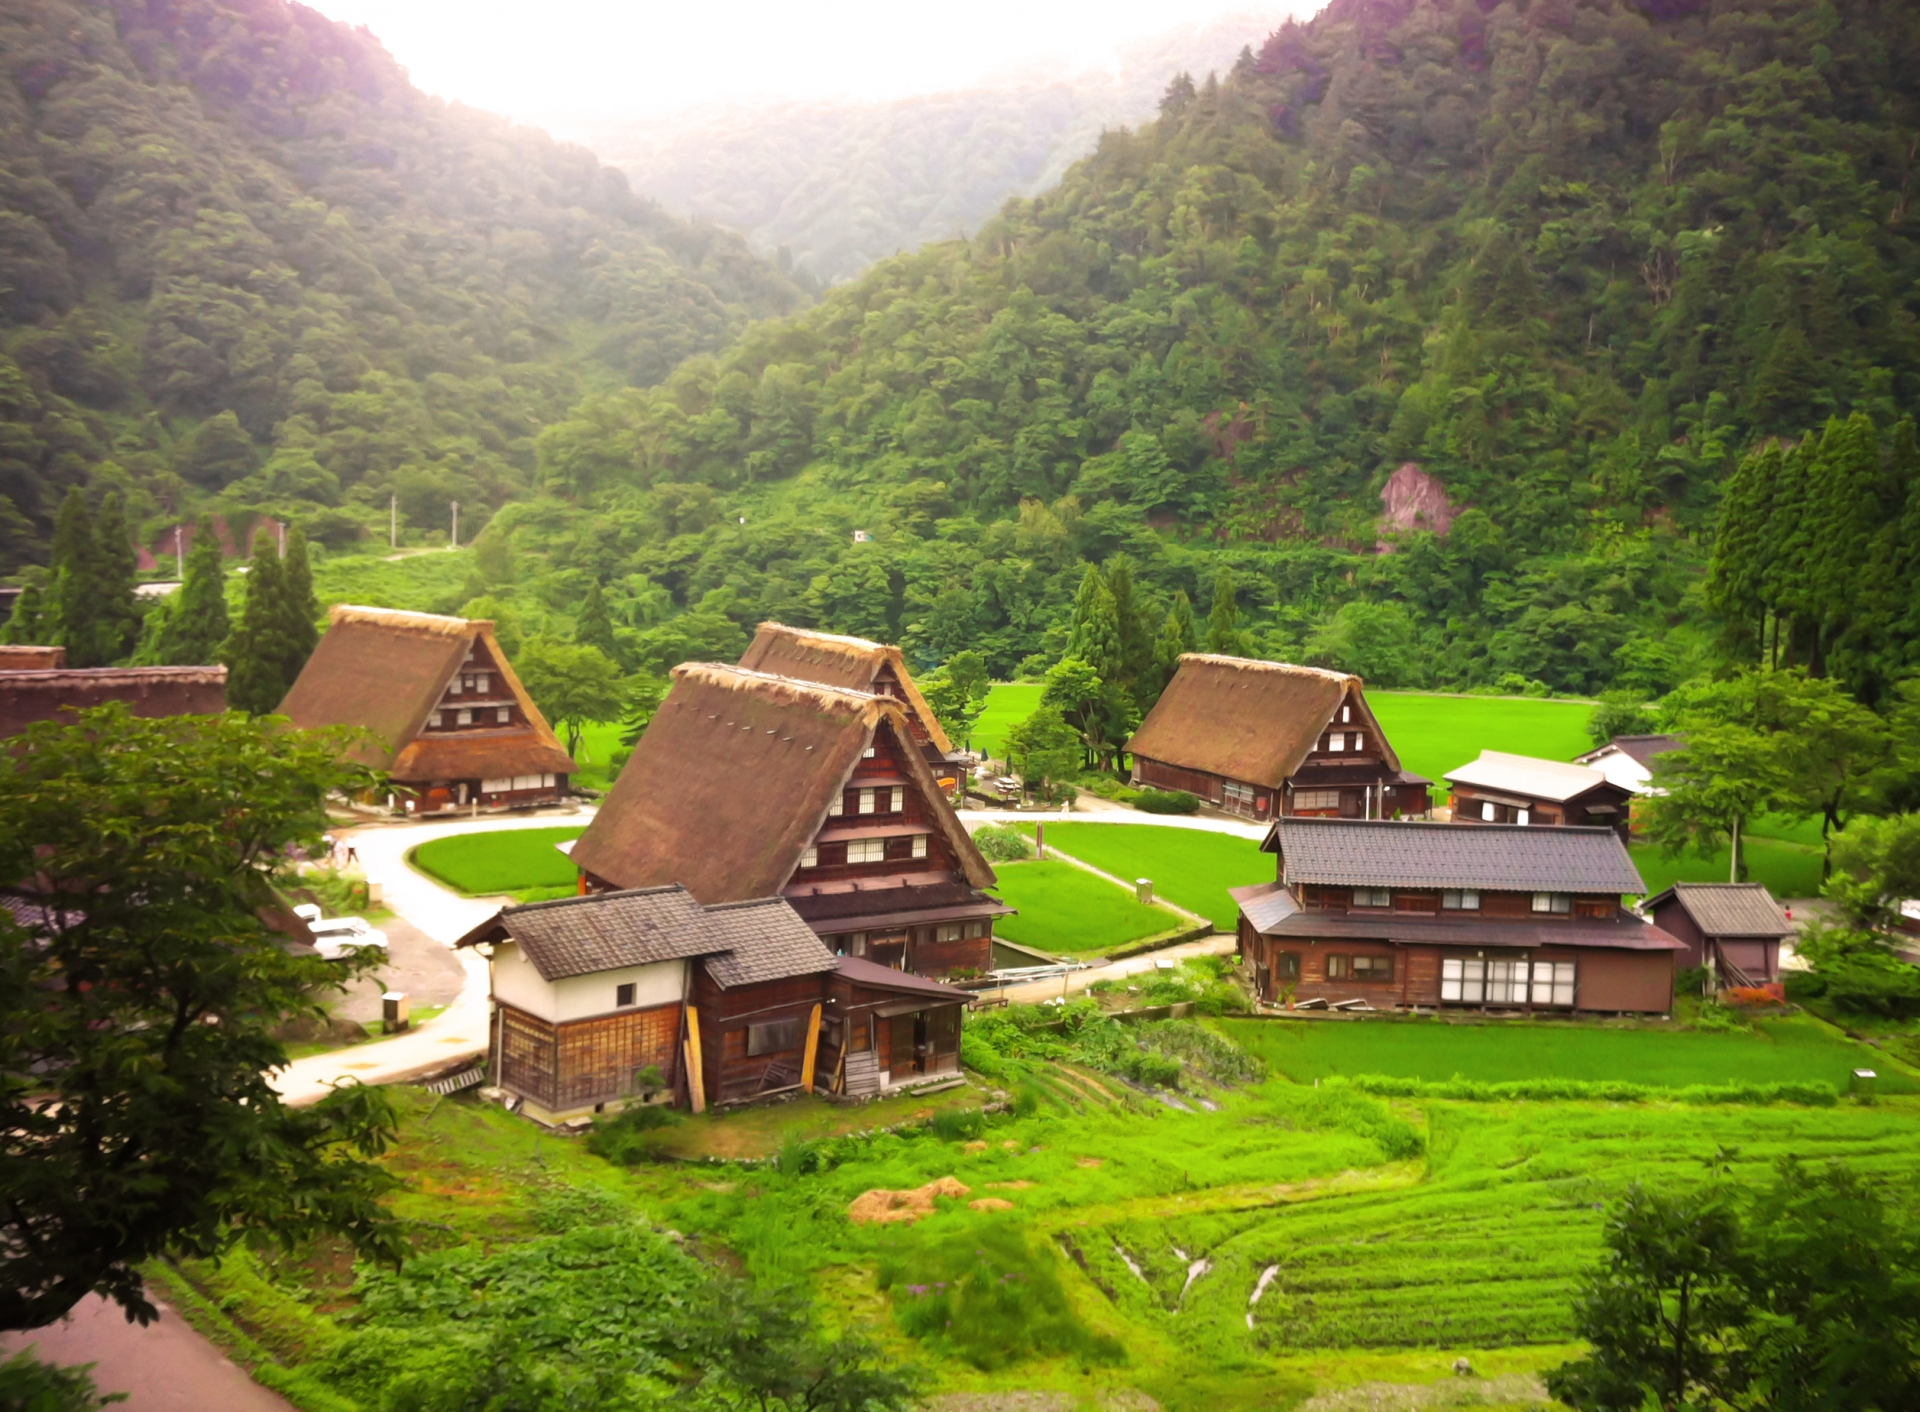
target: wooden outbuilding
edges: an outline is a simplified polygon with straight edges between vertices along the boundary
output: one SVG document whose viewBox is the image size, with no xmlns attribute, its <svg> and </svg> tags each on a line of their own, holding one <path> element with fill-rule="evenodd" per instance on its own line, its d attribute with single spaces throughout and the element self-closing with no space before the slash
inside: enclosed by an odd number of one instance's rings
<svg viewBox="0 0 1920 1412">
<path fill-rule="evenodd" d="M 1365 700 L 1362 680 L 1357 676 L 1314 668 L 1210 654 L 1184 654 L 1168 686 L 1128 744 L 1135 786 L 1186 792 L 1230 812 L 1261 821 L 1280 816 L 1367 818 L 1419 817 L 1429 813 L 1428 780 L 1405 770 Z"/>
<path fill-rule="evenodd" d="M 227 710 L 226 692 L 227 670 L 224 666 L 162 666 L 152 667 L 21 669 L 0 670 L 0 738 L 16 735 L 43 719 L 73 722 L 75 712 L 115 701 L 125 703 L 134 716 L 217 715 Z"/>
<path fill-rule="evenodd" d="M 681 1103 L 697 1110 L 813 1088 L 862 1096 L 911 1086 L 957 1068 L 961 1013 L 972 997 L 958 990 L 830 952 L 783 898 L 768 897 L 706 907 L 678 885 L 598 893 L 503 909 L 457 943 L 484 946 L 489 954 L 494 1006 L 491 1076 L 533 1118 L 551 1125 L 637 1101 Z"/>
<path fill-rule="evenodd" d="M 1644 884 L 1616 831 L 1604 828 L 1491 825 L 1471 829 L 1443 823 L 1284 818 L 1275 821 L 1261 847 L 1277 855 L 1277 882 L 1230 890 L 1238 905 L 1240 949 L 1254 964 L 1259 997 L 1264 1003 L 1342 1005 L 1383 1010 L 1476 1010 L 1537 1013 L 1670 1011 L 1679 939 L 1623 907 L 1623 895 L 1643 893 Z"/>
<path fill-rule="evenodd" d="M 941 790 L 902 700 L 716 664 L 684 664 L 673 671 L 673 685 L 590 826 L 570 850 L 589 888 L 626 889 L 680 884 L 706 906 L 781 895 L 835 953 L 870 959 L 883 966 L 931 976 L 990 970 L 993 920 L 1011 910 L 984 892 L 996 879 Z"/>
<path fill-rule="evenodd" d="M 1797 930 L 1765 886 L 1758 883 L 1678 883 L 1646 901 L 1645 907 L 1658 924 L 1685 944 L 1676 964 L 1685 967 L 1706 967 L 1717 987 L 1765 985 L 1780 980 L 1779 945 Z"/>
<path fill-rule="evenodd" d="M 551 803 L 565 797 L 576 767 L 514 673 L 488 621 L 347 605 L 333 608 L 328 629 L 279 709 L 298 727 L 349 726 L 365 728 L 373 739 L 353 754 L 358 762 L 385 771 L 395 786 L 396 803 L 415 814 L 516 808 Z"/>
<path fill-rule="evenodd" d="M 1453 822 L 1463 824 L 1512 824 L 1526 826 L 1604 826 L 1614 828 L 1624 841 L 1628 835 L 1631 792 L 1597 769 L 1575 764 L 1490 750 L 1444 776 L 1450 785 Z"/>
<path fill-rule="evenodd" d="M 1635 795 L 1644 795 L 1659 792 L 1653 781 L 1654 761 L 1660 756 L 1684 746 L 1684 738 L 1671 734 L 1618 735 L 1605 744 L 1576 757 L 1574 763 L 1601 771 L 1612 782 Z"/>
</svg>

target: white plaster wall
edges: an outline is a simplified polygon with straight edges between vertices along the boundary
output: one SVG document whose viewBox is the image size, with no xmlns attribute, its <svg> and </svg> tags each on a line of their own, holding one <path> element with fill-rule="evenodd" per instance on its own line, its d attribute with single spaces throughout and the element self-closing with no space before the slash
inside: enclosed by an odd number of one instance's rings
<svg viewBox="0 0 1920 1412">
<path fill-rule="evenodd" d="M 554 1024 L 615 1012 L 616 986 L 630 983 L 636 985 L 634 1006 L 618 1008 L 640 1008 L 681 1001 L 685 990 L 687 962 L 677 960 L 601 972 L 549 982 L 542 977 L 516 944 L 500 943 L 495 948 L 493 988 L 496 1000 Z"/>
</svg>

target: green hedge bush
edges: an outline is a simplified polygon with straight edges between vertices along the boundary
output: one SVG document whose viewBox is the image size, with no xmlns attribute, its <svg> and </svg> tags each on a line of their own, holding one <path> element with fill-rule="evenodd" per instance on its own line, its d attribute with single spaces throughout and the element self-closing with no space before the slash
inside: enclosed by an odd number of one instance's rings
<svg viewBox="0 0 1920 1412">
<path fill-rule="evenodd" d="M 1142 811 L 1159 815 L 1191 815 L 1197 812 L 1200 802 L 1195 796 L 1184 793 L 1150 789 L 1140 791 L 1134 801 L 1134 806 Z"/>
<path fill-rule="evenodd" d="M 1542 1079 L 1492 1083 L 1457 1078 L 1439 1082 L 1380 1075 L 1359 1075 L 1350 1079 L 1354 1088 L 1385 1097 L 1453 1099 L 1476 1102 L 1519 1101 L 1573 1101 L 1584 1100 L 1618 1102 L 1672 1101 L 1693 1104 L 1764 1104 L 1785 1102 L 1813 1106 L 1833 1106 L 1839 1096 L 1832 1086 L 1814 1082 L 1789 1082 L 1766 1084 L 1698 1085 L 1670 1088 L 1616 1081 L 1591 1081 L 1568 1079 Z"/>
</svg>

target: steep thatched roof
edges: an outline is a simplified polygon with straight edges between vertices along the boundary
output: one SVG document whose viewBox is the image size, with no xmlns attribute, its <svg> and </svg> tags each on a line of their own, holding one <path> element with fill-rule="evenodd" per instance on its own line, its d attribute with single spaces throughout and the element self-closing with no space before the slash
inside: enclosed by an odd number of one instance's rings
<svg viewBox="0 0 1920 1412">
<path fill-rule="evenodd" d="M 279 709 L 303 729 L 343 725 L 366 728 L 376 740 L 354 752 L 359 763 L 382 769 L 405 781 L 543 772 L 573 774 L 577 769 L 511 669 L 488 621 L 349 605 L 332 608 L 328 629 Z M 525 725 L 416 740 L 447 685 L 477 643 L 483 643 L 526 717 Z"/>
<path fill-rule="evenodd" d="M 738 665 L 745 669 L 869 693 L 884 668 L 891 665 L 909 707 L 934 745 L 944 754 L 952 752 L 952 744 L 912 678 L 899 648 L 864 639 L 797 628 L 774 622 L 763 622 Z"/>
<path fill-rule="evenodd" d="M 672 687 L 595 818 L 569 855 L 580 867 L 619 888 L 683 884 L 705 905 L 770 896 L 784 887 L 826 818 L 828 808 L 877 732 L 893 731 L 903 761 L 933 813 L 933 821 L 975 887 L 992 886 L 994 875 L 949 807 L 907 729 L 903 703 L 884 697 L 717 664 L 685 664 L 674 669 Z"/>
<path fill-rule="evenodd" d="M 0 672 L 0 738 L 17 734 L 33 723 L 112 701 L 124 702 L 135 716 L 146 717 L 220 713 L 225 711 L 227 669 L 222 666 L 160 666 L 148 667 L 41 670 L 15 670 Z"/>
<path fill-rule="evenodd" d="M 1275 788 L 1296 772 L 1350 690 L 1358 696 L 1362 683 L 1358 676 L 1302 666 L 1198 653 L 1181 656 L 1175 675 L 1126 748 L 1135 755 L 1192 770 Z M 1398 770 L 1398 759 L 1363 704 L 1364 723 L 1388 766 Z"/>
</svg>

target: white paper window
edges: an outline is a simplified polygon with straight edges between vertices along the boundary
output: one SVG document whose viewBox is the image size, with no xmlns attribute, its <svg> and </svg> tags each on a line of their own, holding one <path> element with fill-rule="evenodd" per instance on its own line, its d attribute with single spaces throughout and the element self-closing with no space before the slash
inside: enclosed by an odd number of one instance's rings
<svg viewBox="0 0 1920 1412">
<path fill-rule="evenodd" d="M 1346 732 L 1330 732 L 1328 749 L 1332 752 L 1344 752 L 1346 748 Z"/>
<path fill-rule="evenodd" d="M 912 839 L 911 857 L 918 859 L 925 858 L 928 853 L 928 835 L 914 835 Z"/>
<path fill-rule="evenodd" d="M 1340 806 L 1339 790 L 1301 790 L 1294 793 L 1293 801 L 1296 812 L 1302 812 L 1326 810 L 1337 810 Z"/>
<path fill-rule="evenodd" d="M 1445 890 L 1442 895 L 1442 907 L 1446 910 L 1478 910 L 1480 906 L 1480 896 L 1476 890 Z"/>
<path fill-rule="evenodd" d="M 1481 805 L 1481 816 L 1484 821 L 1493 823 L 1496 819 L 1496 805 L 1490 802 L 1483 801 Z"/>
<path fill-rule="evenodd" d="M 492 793 L 509 792 L 513 787 L 514 781 L 512 777 L 500 777 L 498 778 L 483 779 L 481 786 L 482 793 Z"/>
<path fill-rule="evenodd" d="M 1341 719 L 1342 723 L 1351 722 L 1351 707 L 1348 705 L 1343 705 L 1341 712 Z"/>
<path fill-rule="evenodd" d="M 1568 914 L 1571 910 L 1571 895 L 1562 893 L 1534 892 L 1532 899 L 1532 912 L 1539 913 Z"/>
<path fill-rule="evenodd" d="M 457 675 L 449 681 L 447 689 L 447 695 L 460 694 L 462 689 L 461 677 Z"/>
<path fill-rule="evenodd" d="M 1520 825 L 1527 825 L 1529 822 L 1529 809 L 1522 808 L 1517 811 L 1516 818 L 1516 822 Z"/>
<path fill-rule="evenodd" d="M 489 691 L 490 675 L 486 673 L 477 674 L 476 681 L 476 690 L 481 694 L 485 694 Z"/>
<path fill-rule="evenodd" d="M 555 773 L 544 773 L 541 778 L 543 787 L 555 787 L 557 780 Z"/>
<path fill-rule="evenodd" d="M 845 802 L 844 791 L 837 792 L 829 804 L 828 813 L 829 817 L 845 816 Z"/>
<path fill-rule="evenodd" d="M 876 747 L 869 744 L 863 752 L 863 758 L 875 758 L 876 754 Z"/>
<path fill-rule="evenodd" d="M 1352 750 L 1358 752 L 1364 748 L 1364 733 L 1360 732 L 1354 732 L 1351 736 L 1351 746 Z"/>
<path fill-rule="evenodd" d="M 463 708 L 458 711 L 456 717 L 456 725 L 463 726 L 471 725 L 473 720 L 473 715 L 472 710 Z"/>
<path fill-rule="evenodd" d="M 870 788 L 859 790 L 858 796 L 857 813 L 864 815 L 876 813 L 876 802 L 877 790 Z"/>
<path fill-rule="evenodd" d="M 1388 907 L 1392 905 L 1392 897 L 1390 889 L 1355 888 L 1353 895 L 1353 905 L 1357 907 Z"/>
<path fill-rule="evenodd" d="M 1525 961 L 1491 960 L 1486 963 L 1486 1001 L 1492 1004 L 1526 1004 L 1528 992 L 1529 963 Z"/>
<path fill-rule="evenodd" d="M 905 792 L 903 787 L 896 786 L 890 790 L 890 804 L 888 812 L 897 813 L 902 812 L 904 808 L 904 800 Z"/>
<path fill-rule="evenodd" d="M 1485 1000 L 1486 962 L 1473 958 L 1444 958 L 1442 964 L 1441 1001 L 1480 1005 Z"/>
<path fill-rule="evenodd" d="M 885 840 L 881 838 L 851 840 L 847 846 L 847 862 L 852 863 L 867 863 L 885 861 Z"/>
<path fill-rule="evenodd" d="M 1575 993 L 1576 965 L 1572 962 L 1536 962 L 1533 967 L 1531 994 L 1533 1005 L 1573 1006 Z"/>
<path fill-rule="evenodd" d="M 799 867 L 805 869 L 818 867 L 818 847 L 809 847 L 804 851 L 800 860 Z"/>
<path fill-rule="evenodd" d="M 430 725 L 433 727 L 439 727 L 443 725 L 444 716 L 442 711 L 436 710 L 430 714 Z"/>
<path fill-rule="evenodd" d="M 506 724 L 510 722 L 511 716 L 511 709 L 508 707 L 499 707 L 496 711 L 496 722 L 500 724 Z"/>
</svg>

